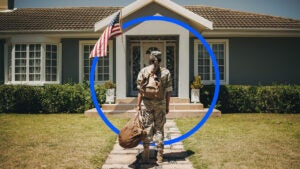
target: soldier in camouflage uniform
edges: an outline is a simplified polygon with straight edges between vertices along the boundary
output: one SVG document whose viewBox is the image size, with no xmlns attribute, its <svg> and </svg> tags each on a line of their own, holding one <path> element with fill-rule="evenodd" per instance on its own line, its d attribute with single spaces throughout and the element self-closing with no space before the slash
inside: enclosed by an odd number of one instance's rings
<svg viewBox="0 0 300 169">
<path fill-rule="evenodd" d="M 137 79 L 137 87 L 139 90 L 137 105 L 137 109 L 141 111 L 141 101 L 144 105 L 142 113 L 143 124 L 147 133 L 146 137 L 143 141 L 144 151 L 142 157 L 144 162 L 148 163 L 149 157 L 149 146 L 152 141 L 153 137 L 157 147 L 157 162 L 160 163 L 163 161 L 163 152 L 164 146 L 163 142 L 164 138 L 164 125 L 166 122 L 166 116 L 169 112 L 169 106 L 170 96 L 172 89 L 172 85 L 171 76 L 169 70 L 165 68 L 160 67 L 159 64 L 161 61 L 161 52 L 157 51 L 152 51 L 150 55 L 150 65 L 142 69 L 139 73 Z M 161 99 L 148 99 L 143 96 L 143 91 L 141 87 L 146 79 L 150 73 L 154 73 L 157 77 L 160 82 L 161 88 Z"/>
</svg>

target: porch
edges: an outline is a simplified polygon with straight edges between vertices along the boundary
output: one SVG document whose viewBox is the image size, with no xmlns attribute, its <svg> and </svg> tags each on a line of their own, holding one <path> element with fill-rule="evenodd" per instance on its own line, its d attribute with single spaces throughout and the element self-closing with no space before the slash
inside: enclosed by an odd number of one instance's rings
<svg viewBox="0 0 300 169">
<path fill-rule="evenodd" d="M 184 99 L 176 97 L 171 97 L 170 102 L 170 111 L 166 118 L 170 119 L 188 117 L 202 117 L 208 110 L 209 109 L 203 107 L 203 104 L 199 103 L 190 103 L 189 99 Z M 136 107 L 137 99 L 136 97 L 126 97 L 128 98 L 120 99 L 116 99 L 116 103 L 114 104 L 102 104 L 102 110 L 104 114 L 108 117 L 112 116 L 114 117 L 118 117 L 129 118 L 133 116 L 136 111 Z M 90 117 L 95 117 L 99 116 L 97 111 L 96 108 L 85 111 L 85 116 Z M 219 117 L 221 116 L 221 112 L 219 110 L 215 109 L 214 109 L 211 115 L 211 116 L 215 117 Z"/>
</svg>

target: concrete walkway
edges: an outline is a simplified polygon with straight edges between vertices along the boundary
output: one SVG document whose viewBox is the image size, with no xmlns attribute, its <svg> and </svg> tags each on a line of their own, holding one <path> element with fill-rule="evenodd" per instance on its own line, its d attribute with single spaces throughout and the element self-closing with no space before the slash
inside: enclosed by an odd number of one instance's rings
<svg viewBox="0 0 300 169">
<path fill-rule="evenodd" d="M 170 145 L 165 145 L 164 154 L 164 162 L 158 165 L 156 162 L 156 154 L 155 147 L 150 147 L 150 164 L 141 164 L 141 157 L 143 150 L 142 144 L 135 148 L 131 149 L 123 149 L 119 145 L 117 140 L 105 163 L 102 167 L 102 169 L 194 169 L 190 161 L 187 159 L 189 156 L 194 154 L 194 152 L 184 150 L 182 142 L 178 142 L 174 144 Z M 181 135 L 181 134 L 177 127 L 175 121 L 167 119 L 167 123 L 165 125 L 165 140 L 176 138 Z"/>
</svg>

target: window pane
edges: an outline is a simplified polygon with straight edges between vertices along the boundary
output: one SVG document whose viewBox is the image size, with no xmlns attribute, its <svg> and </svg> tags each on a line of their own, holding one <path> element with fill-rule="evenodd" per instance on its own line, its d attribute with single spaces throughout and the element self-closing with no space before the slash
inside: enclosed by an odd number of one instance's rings
<svg viewBox="0 0 300 169">
<path fill-rule="evenodd" d="M 32 67 L 30 67 L 29 70 L 30 73 L 34 73 L 34 68 Z"/>
<path fill-rule="evenodd" d="M 57 75 L 55 74 L 53 74 L 52 77 L 52 79 L 57 79 Z"/>
<path fill-rule="evenodd" d="M 224 55 L 225 57 L 224 49 L 224 45 L 226 44 L 221 44 L 220 42 L 219 44 L 215 43 L 217 44 L 212 44 L 212 45 L 215 50 L 213 51 L 215 55 L 217 62 L 219 66 L 220 80 L 226 80 L 224 79 L 225 75 L 223 74 L 225 74 L 224 63 L 225 65 L 225 60 Z M 213 70 L 213 79 L 214 81 L 215 79 L 215 74 Z M 211 68 L 213 69 L 213 67 Z"/>
<path fill-rule="evenodd" d="M 16 67 L 15 69 L 15 73 L 21 73 L 21 71 L 20 67 Z"/>
<path fill-rule="evenodd" d="M 57 45 L 53 45 L 47 44 L 46 47 L 46 81 L 57 81 L 57 73 L 58 57 L 57 53 L 58 53 L 57 49 L 58 49 Z"/>
<path fill-rule="evenodd" d="M 55 53 L 57 52 L 57 45 L 52 45 L 52 52 Z"/>
<path fill-rule="evenodd" d="M 89 58 L 89 55 L 91 51 L 92 50 L 94 45 L 87 45 L 87 44 L 83 46 L 84 51 L 83 52 L 83 80 L 89 81 L 87 80 L 89 80 L 90 70 L 92 62 L 92 59 Z"/>
<path fill-rule="evenodd" d="M 50 75 L 46 75 L 46 81 L 50 81 L 51 77 Z"/>
<path fill-rule="evenodd" d="M 200 76 L 201 76 L 203 80 L 209 80 L 210 66 L 210 58 L 207 51 L 206 50 L 202 44 L 199 44 L 198 47 L 198 72 Z"/>
<path fill-rule="evenodd" d="M 26 81 L 26 74 L 22 74 L 21 76 L 20 74 L 20 81 Z"/>
<path fill-rule="evenodd" d="M 15 81 L 26 81 L 26 65 L 27 61 L 26 56 L 26 45 L 22 44 L 16 44 L 15 47 L 15 68 L 14 66 L 15 74 Z"/>
<path fill-rule="evenodd" d="M 39 44 L 30 44 L 29 47 L 29 81 L 40 81 L 40 77 L 41 71 L 40 72 L 41 62 L 41 49 L 40 51 L 41 45 Z"/>
<path fill-rule="evenodd" d="M 21 75 L 17 74 L 15 76 L 15 81 L 20 81 L 20 76 Z"/>
</svg>

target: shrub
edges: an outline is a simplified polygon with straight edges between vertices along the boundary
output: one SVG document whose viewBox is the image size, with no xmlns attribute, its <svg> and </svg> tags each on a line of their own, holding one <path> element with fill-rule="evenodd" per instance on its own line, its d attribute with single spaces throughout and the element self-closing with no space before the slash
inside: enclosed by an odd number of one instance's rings
<svg viewBox="0 0 300 169">
<path fill-rule="evenodd" d="M 0 112 L 8 112 L 29 113 L 37 113 L 41 111 L 41 98 L 40 100 L 41 94 L 41 87 L 27 86 L 18 85 L 14 86 L 6 85 L 1 85 L 0 88 L 0 96 L 1 94 L 0 102 L 1 106 L 0 107 Z"/>
<path fill-rule="evenodd" d="M 81 113 L 88 109 L 92 108 L 93 104 L 91 99 L 89 86 L 85 84 L 66 84 L 62 85 L 47 85 L 43 87 L 34 86 L 14 85 L 0 85 L 0 113 Z M 95 87 L 97 98 L 100 104 L 104 103 L 105 99 L 105 89 L 104 85 L 98 85 Z"/>
<path fill-rule="evenodd" d="M 85 108 L 85 99 L 84 90 L 83 86 L 78 85 L 74 85 L 67 84 L 63 85 L 46 85 L 44 89 L 43 100 L 42 98 L 43 108 L 43 112 L 48 113 L 57 113 L 61 112 L 74 113 L 83 112 Z"/>
<path fill-rule="evenodd" d="M 232 113 L 236 112 L 249 113 L 253 112 L 272 113 L 300 113 L 300 86 L 248 86 L 228 85 L 220 86 L 220 91 L 218 101 L 215 107 L 220 110 L 224 113 Z M 215 86 L 205 85 L 201 90 L 201 95 L 200 93 L 201 101 L 205 107 L 209 107 L 213 97 L 214 93 Z"/>
<path fill-rule="evenodd" d="M 14 88 L 13 86 L 5 85 L 0 85 L 0 112 L 6 112 L 4 113 L 8 112 L 13 109 L 15 102 L 14 92 Z"/>
</svg>

